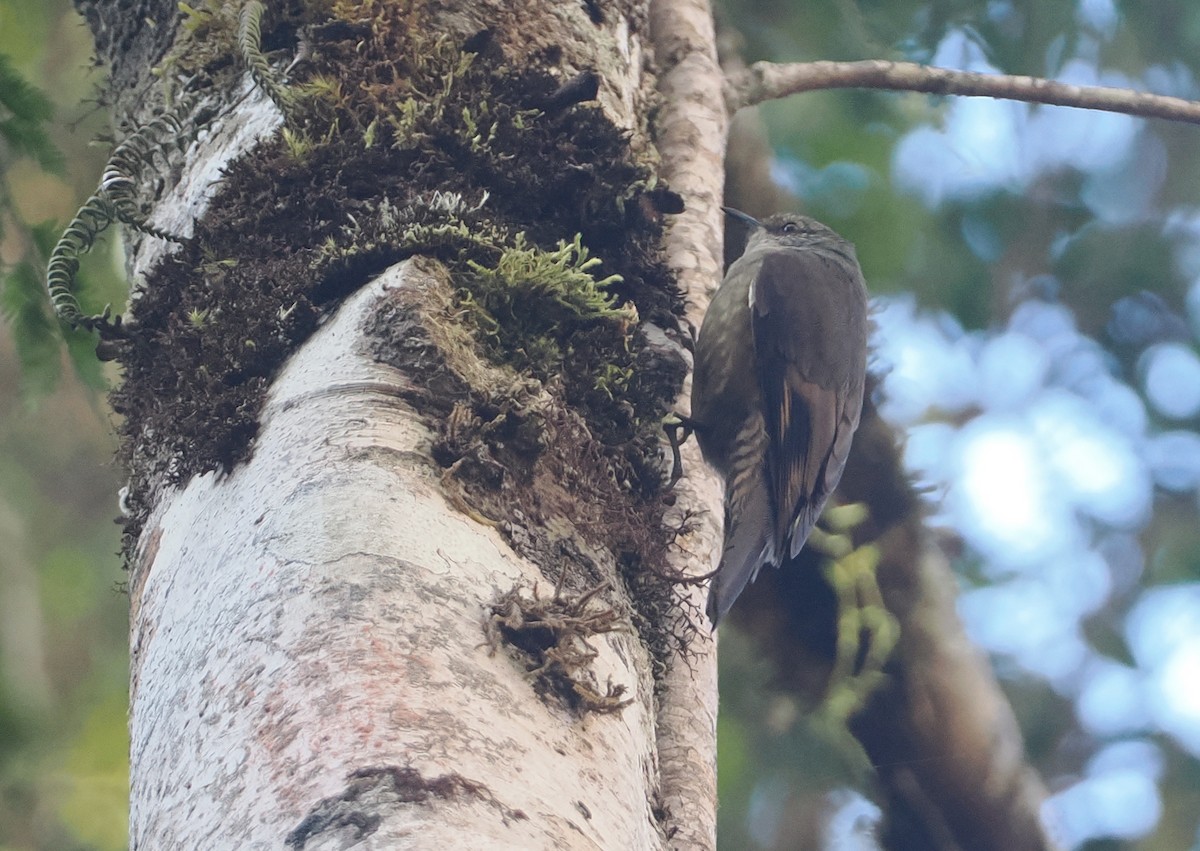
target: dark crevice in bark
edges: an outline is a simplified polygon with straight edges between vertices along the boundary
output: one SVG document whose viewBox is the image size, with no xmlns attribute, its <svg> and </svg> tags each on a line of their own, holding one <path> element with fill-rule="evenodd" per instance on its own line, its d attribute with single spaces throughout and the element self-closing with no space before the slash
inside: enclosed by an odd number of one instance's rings
<svg viewBox="0 0 1200 851">
<path fill-rule="evenodd" d="M 467 798 L 482 801 L 496 808 L 504 822 L 528 820 L 528 816 L 522 811 L 505 806 L 482 784 L 453 773 L 427 778 L 411 767 L 389 766 L 375 766 L 359 769 L 352 773 L 343 792 L 319 801 L 284 841 L 289 848 L 302 851 L 311 843 L 319 841 L 321 848 L 350 848 L 375 833 L 383 823 L 401 804 L 425 804 L 433 800 L 450 801 Z"/>
</svg>

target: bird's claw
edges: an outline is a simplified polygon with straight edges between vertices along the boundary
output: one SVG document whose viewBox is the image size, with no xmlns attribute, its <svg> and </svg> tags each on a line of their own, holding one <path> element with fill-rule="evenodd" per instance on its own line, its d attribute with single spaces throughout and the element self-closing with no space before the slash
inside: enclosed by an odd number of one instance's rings
<svg viewBox="0 0 1200 851">
<path fill-rule="evenodd" d="M 680 414 L 672 413 L 663 418 L 662 425 L 663 431 L 671 448 L 673 461 L 671 474 L 667 487 L 669 491 L 683 475 L 680 446 L 685 443 L 695 430 L 695 424 L 690 418 Z"/>
</svg>

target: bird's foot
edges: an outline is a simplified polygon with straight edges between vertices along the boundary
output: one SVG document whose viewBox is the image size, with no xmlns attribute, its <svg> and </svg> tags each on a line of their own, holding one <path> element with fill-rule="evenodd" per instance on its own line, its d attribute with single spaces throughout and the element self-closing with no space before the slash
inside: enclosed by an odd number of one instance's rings
<svg viewBox="0 0 1200 851">
<path fill-rule="evenodd" d="M 674 487 L 683 474 L 680 446 L 686 442 L 695 430 L 695 423 L 691 418 L 673 412 L 662 419 L 662 427 L 672 451 L 672 471 L 667 487 L 668 491 Z"/>
</svg>

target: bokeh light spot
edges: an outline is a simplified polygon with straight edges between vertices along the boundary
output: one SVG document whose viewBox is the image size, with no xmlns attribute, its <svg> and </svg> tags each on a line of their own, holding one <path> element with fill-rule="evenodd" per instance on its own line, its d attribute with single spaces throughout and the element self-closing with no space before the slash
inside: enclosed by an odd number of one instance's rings
<svg viewBox="0 0 1200 851">
<path fill-rule="evenodd" d="M 1180 343 L 1170 342 L 1153 346 L 1142 355 L 1141 364 L 1145 392 L 1150 402 L 1159 413 L 1172 419 L 1185 419 L 1193 417 L 1200 411 L 1200 360 L 1191 348 Z"/>
</svg>

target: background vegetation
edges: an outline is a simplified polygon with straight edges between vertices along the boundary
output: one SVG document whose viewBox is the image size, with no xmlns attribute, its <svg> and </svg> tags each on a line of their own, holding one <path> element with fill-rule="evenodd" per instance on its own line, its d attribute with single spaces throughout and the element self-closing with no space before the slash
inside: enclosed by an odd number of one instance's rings
<svg viewBox="0 0 1200 851">
<path fill-rule="evenodd" d="M 121 592 L 117 492 L 123 477 L 112 461 L 115 446 L 111 417 L 98 388 L 116 375 L 105 374 L 83 340 L 74 339 L 68 357 L 41 294 L 41 272 L 49 246 L 97 181 L 106 154 L 107 116 L 94 100 L 104 72 L 91 67 L 90 35 L 67 1 L 2 0 L 0 8 L 0 285 L 0 409 L 0 849 L 113 849 L 126 847 L 128 738 L 125 730 L 127 699 L 126 598 Z M 111 240 L 91 260 L 85 273 L 92 298 L 118 300 L 124 286 Z M 46 99 L 20 85 L 20 80 L 37 87 Z"/>
<path fill-rule="evenodd" d="M 956 558 L 962 616 L 975 640 L 990 653 L 1020 719 L 1032 757 L 1054 793 L 1047 810 L 1067 847 L 1171 849 L 1197 848 L 1200 734 L 1200 540 L 1196 520 L 1200 451 L 1200 362 L 1195 351 L 1200 312 L 1196 128 L 1058 108 L 875 92 L 825 92 L 770 105 L 763 111 L 777 159 L 775 175 L 809 211 L 854 241 L 878 304 L 875 367 L 886 374 L 881 402 L 888 418 L 907 434 L 906 461 L 928 491 L 931 520 Z M 1194 97 L 1200 7 L 1188 2 L 1093 0 L 958 2 L 727 2 L 721 18 L 742 33 L 747 60 L 906 59 L 971 70 L 1035 75 Z M 722 644 L 721 833 L 722 847 L 805 848 L 816 821 L 855 848 L 877 813 L 844 787 L 869 788 L 845 760 L 832 755 L 823 735 L 765 683 L 747 647 L 728 639 Z"/>
<path fill-rule="evenodd" d="M 1053 108 L 874 92 L 815 93 L 762 109 L 776 155 L 775 174 L 804 208 L 854 240 L 879 307 L 875 367 L 888 373 L 881 401 L 891 420 L 908 434 L 908 464 L 928 487 L 931 516 L 957 560 L 963 618 L 1004 679 L 1036 764 L 1055 793 L 1049 810 L 1070 847 L 1174 850 L 1199 847 L 1200 754 L 1200 356 L 1200 128 Z M 0 0 L 0 245 L 5 323 L 0 326 L 0 849 L 116 849 L 126 845 L 126 610 L 114 523 L 122 473 L 112 465 L 113 420 L 95 387 L 118 376 L 100 370 L 82 346 L 37 345 L 37 328 L 53 328 L 38 289 L 49 220 L 62 225 L 94 187 L 107 146 L 107 116 L 94 102 L 104 71 L 90 67 L 90 37 L 66 0 Z M 747 59 L 906 58 L 956 67 L 1124 85 L 1195 98 L 1200 7 L 1189 0 L 805 0 L 722 0 L 724 26 L 741 33 Z M 730 631 L 722 643 L 721 845 L 730 848 L 811 848 L 817 824 L 836 848 L 863 848 L 875 810 L 859 793 L 870 784 L 819 728 L 771 688 L 752 651 Z M 86 284 L 96 305 L 120 300 L 119 249 L 109 240 L 85 266 Z M 53 119 L 16 84 L 16 74 L 48 95 Z"/>
</svg>

